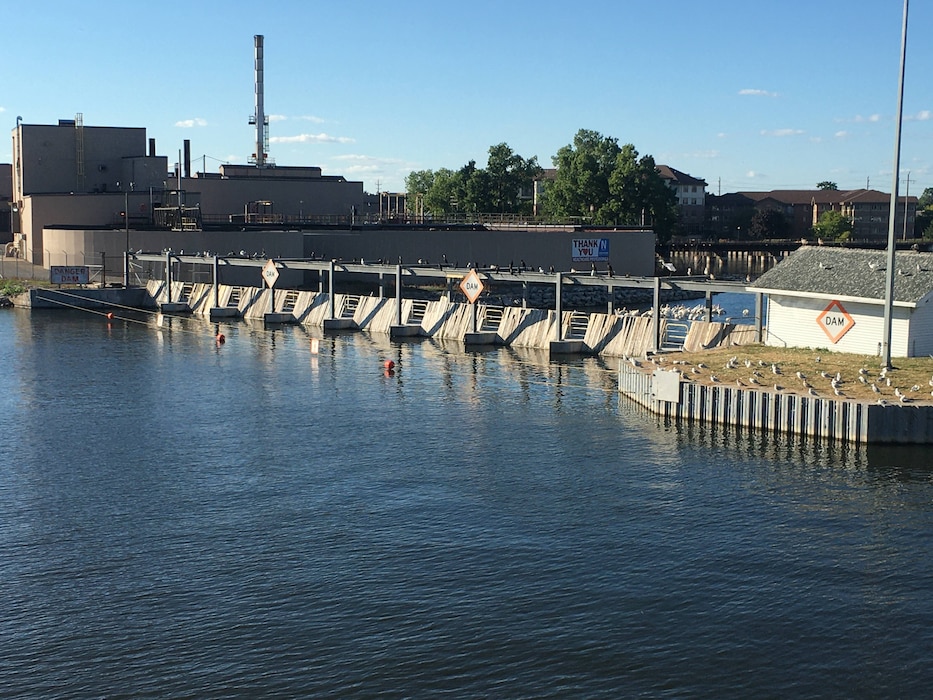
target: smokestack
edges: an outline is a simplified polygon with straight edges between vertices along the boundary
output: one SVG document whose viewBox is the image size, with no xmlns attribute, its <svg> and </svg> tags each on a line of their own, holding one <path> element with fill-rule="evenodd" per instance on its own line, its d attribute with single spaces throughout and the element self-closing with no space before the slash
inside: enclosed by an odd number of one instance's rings
<svg viewBox="0 0 933 700">
<path fill-rule="evenodd" d="M 149 138 L 149 157 L 156 157 L 156 143 L 154 138 Z"/>
<path fill-rule="evenodd" d="M 190 141 L 189 139 L 185 139 L 183 144 L 184 150 L 184 178 L 191 178 L 191 164 Z"/>
<path fill-rule="evenodd" d="M 255 158 L 257 167 L 262 167 L 266 164 L 265 140 L 264 88 L 263 67 L 263 51 L 264 35 L 254 35 L 255 61 L 255 110 L 254 119 L 256 128 Z"/>
</svg>

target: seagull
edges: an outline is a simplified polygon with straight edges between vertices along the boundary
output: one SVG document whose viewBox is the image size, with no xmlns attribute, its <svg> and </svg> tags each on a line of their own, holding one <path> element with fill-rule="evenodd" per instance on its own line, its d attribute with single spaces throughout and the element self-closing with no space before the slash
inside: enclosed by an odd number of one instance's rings
<svg viewBox="0 0 933 700">
<path fill-rule="evenodd" d="M 843 392 L 839 389 L 837 387 L 834 391 L 835 396 L 844 396 Z"/>
<path fill-rule="evenodd" d="M 736 379 L 736 383 L 737 387 L 743 387 L 745 386 L 743 382 L 739 379 Z M 933 394 L 933 392 L 930 393 Z"/>
<path fill-rule="evenodd" d="M 756 385 L 760 385 L 760 383 L 756 377 L 754 376 L 753 376 L 749 378 L 749 382 L 752 384 Z"/>
<path fill-rule="evenodd" d="M 911 392 L 916 392 L 920 390 L 920 386 L 915 384 L 910 389 Z"/>
<path fill-rule="evenodd" d="M 710 379 L 710 381 L 714 383 L 718 383 L 719 382 L 719 378 L 717 376 L 713 375 L 711 375 L 709 379 Z"/>
<path fill-rule="evenodd" d="M 808 394 L 815 397 L 819 395 L 818 394 L 815 389 L 813 389 L 812 387 L 808 389 Z"/>
<path fill-rule="evenodd" d="M 879 388 L 875 383 L 871 383 L 870 385 L 872 392 L 876 393 L 880 393 L 880 389 Z"/>
<path fill-rule="evenodd" d="M 866 375 L 868 374 L 868 370 L 867 369 L 863 367 L 858 370 L 859 375 Z"/>
<path fill-rule="evenodd" d="M 898 387 L 895 387 L 894 392 L 895 396 L 900 399 L 903 399 L 905 395 L 904 395 Z"/>
<path fill-rule="evenodd" d="M 775 392 L 779 392 L 783 391 L 783 387 L 777 384 L 774 385 L 774 390 Z"/>
<path fill-rule="evenodd" d="M 877 404 L 878 405 L 882 406 L 886 406 L 888 402 L 883 399 L 878 399 Z"/>
<path fill-rule="evenodd" d="M 800 371 L 797 371 L 796 374 L 797 378 L 802 380 L 806 380 L 807 376 Z"/>
<path fill-rule="evenodd" d="M 867 379 L 864 375 L 859 375 L 858 380 L 863 384 L 867 384 L 868 380 Z"/>
<path fill-rule="evenodd" d="M 775 364 L 772 363 L 771 368 L 772 373 L 776 375 L 782 374 L 781 373 L 780 368 Z"/>
</svg>

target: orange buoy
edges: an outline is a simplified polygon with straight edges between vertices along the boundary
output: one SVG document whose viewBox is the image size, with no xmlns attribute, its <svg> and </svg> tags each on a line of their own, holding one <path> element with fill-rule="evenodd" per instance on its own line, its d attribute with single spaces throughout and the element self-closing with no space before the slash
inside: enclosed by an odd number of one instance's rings
<svg viewBox="0 0 933 700">
<path fill-rule="evenodd" d="M 384 365 L 385 369 L 390 370 L 391 370 L 395 367 L 395 363 L 391 360 L 385 360 Z"/>
<path fill-rule="evenodd" d="M 216 340 L 217 344 L 224 344 L 225 342 L 225 335 L 222 333 L 218 333 L 216 336 Z"/>
<path fill-rule="evenodd" d="M 112 320 L 114 318 L 114 314 L 112 312 L 108 312 L 106 315 L 106 317 L 108 320 Z"/>
</svg>

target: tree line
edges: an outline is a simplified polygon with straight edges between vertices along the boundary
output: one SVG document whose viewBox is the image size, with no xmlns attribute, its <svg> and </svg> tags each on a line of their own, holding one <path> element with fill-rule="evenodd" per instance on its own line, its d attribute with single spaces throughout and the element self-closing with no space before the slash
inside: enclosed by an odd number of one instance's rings
<svg viewBox="0 0 933 700">
<path fill-rule="evenodd" d="M 544 182 L 536 213 L 544 219 L 559 220 L 574 218 L 593 225 L 651 226 L 662 241 L 673 235 L 678 220 L 676 195 L 659 174 L 653 156 L 641 156 L 632 144 L 619 145 L 618 140 L 591 130 L 580 129 L 569 144 L 559 149 L 551 159 L 557 171 L 553 178 L 541 180 L 544 171 L 535 157 L 527 158 L 515 153 L 505 142 L 490 147 L 486 167 L 481 168 L 472 160 L 458 170 L 446 169 L 412 171 L 405 180 L 411 211 L 434 217 L 455 213 L 504 213 L 530 216 L 533 212 L 533 191 L 535 179 Z"/>
</svg>

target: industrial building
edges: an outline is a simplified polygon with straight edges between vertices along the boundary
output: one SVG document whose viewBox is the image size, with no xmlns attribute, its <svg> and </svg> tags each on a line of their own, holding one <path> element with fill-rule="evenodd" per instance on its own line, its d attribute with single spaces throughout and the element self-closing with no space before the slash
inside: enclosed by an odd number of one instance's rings
<svg viewBox="0 0 933 700">
<path fill-rule="evenodd" d="M 11 222 L 15 252 L 30 262 L 47 266 L 53 251 L 45 245 L 43 231 L 47 228 L 121 229 L 127 226 L 137 229 L 187 231 L 201 230 L 205 224 L 288 223 L 329 221 L 349 222 L 355 213 L 364 209 L 363 183 L 325 175 L 317 167 L 280 167 L 269 165 L 222 165 L 218 173 L 191 172 L 190 145 L 186 140 L 174 172 L 169 172 L 167 156 L 156 154 L 155 139 L 147 139 L 145 128 L 85 126 L 80 115 L 51 125 L 17 124 L 13 132 L 13 156 Z"/>
</svg>

